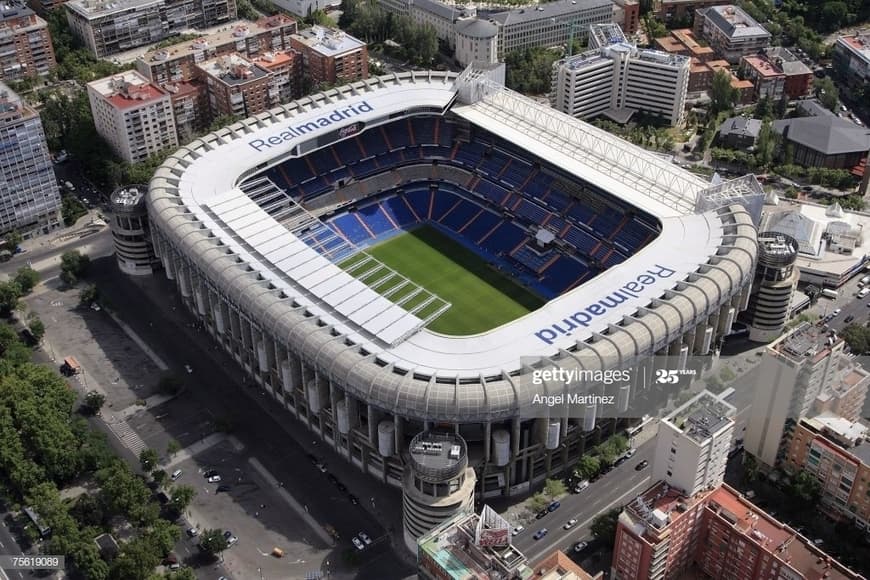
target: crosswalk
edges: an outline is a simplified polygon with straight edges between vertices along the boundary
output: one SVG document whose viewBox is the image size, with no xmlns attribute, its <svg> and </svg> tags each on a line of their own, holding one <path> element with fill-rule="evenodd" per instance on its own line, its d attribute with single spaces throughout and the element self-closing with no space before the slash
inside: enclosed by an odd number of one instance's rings
<svg viewBox="0 0 870 580">
<path fill-rule="evenodd" d="M 147 447 L 145 442 L 125 420 L 120 420 L 116 422 L 109 423 L 109 427 L 125 446 L 129 449 L 138 457 L 141 451 Z"/>
</svg>

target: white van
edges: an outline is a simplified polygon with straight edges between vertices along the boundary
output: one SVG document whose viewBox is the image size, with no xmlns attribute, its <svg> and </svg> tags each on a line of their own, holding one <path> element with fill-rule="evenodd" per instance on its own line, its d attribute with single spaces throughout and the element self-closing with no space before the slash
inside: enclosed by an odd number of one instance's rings
<svg viewBox="0 0 870 580">
<path fill-rule="evenodd" d="M 181 477 L 183 473 L 181 469 L 176 469 L 171 475 L 171 479 L 172 481 L 176 481 Z"/>
<path fill-rule="evenodd" d="M 869 294 L 870 294 L 870 288 L 863 288 L 857 293 L 857 297 L 859 298 L 863 298 Z"/>
<path fill-rule="evenodd" d="M 836 290 L 828 289 L 826 288 L 821 291 L 821 295 L 831 299 L 837 299 L 838 297 L 838 293 Z"/>
</svg>

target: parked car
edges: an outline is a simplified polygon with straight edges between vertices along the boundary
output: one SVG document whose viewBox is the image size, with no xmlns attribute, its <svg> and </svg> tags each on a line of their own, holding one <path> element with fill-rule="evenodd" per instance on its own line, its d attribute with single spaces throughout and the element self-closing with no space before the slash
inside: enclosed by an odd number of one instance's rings
<svg viewBox="0 0 870 580">
<path fill-rule="evenodd" d="M 219 475 L 214 475 L 210 477 L 206 480 L 210 483 L 220 483 L 221 481 L 221 476 Z"/>
<path fill-rule="evenodd" d="M 352 541 L 353 545 L 359 550 L 364 550 L 365 546 L 363 542 L 358 538 L 353 536 Z"/>
<path fill-rule="evenodd" d="M 512 533 L 513 536 L 516 536 L 521 533 L 525 529 L 524 526 L 520 525 L 513 528 Z"/>
<path fill-rule="evenodd" d="M 548 532 L 548 528 L 542 528 L 535 533 L 533 537 L 535 540 L 539 540 L 545 536 L 546 536 Z"/>
<path fill-rule="evenodd" d="M 199 530 L 196 528 L 192 527 L 187 529 L 186 533 L 187 533 L 188 537 L 193 538 L 199 535 Z"/>
<path fill-rule="evenodd" d="M 587 546 L 588 548 L 588 542 L 584 541 L 576 542 L 573 548 L 574 552 L 577 553 L 582 552 Z"/>
<path fill-rule="evenodd" d="M 855 316 L 853 315 L 849 315 L 844 319 L 844 323 L 846 323 L 847 324 L 852 322 L 855 318 Z"/>
<path fill-rule="evenodd" d="M 578 520 L 573 518 L 567 521 L 563 526 L 563 529 L 568 530 L 569 530 L 574 527 L 575 524 L 576 526 L 577 521 Z"/>
<path fill-rule="evenodd" d="M 841 308 L 837 308 L 832 311 L 831 315 L 834 317 L 838 316 L 841 312 L 842 310 Z"/>
<path fill-rule="evenodd" d="M 359 532 L 358 537 L 363 541 L 365 545 L 370 545 L 372 542 L 371 538 L 365 533 L 364 532 Z"/>
<path fill-rule="evenodd" d="M 215 470 L 211 469 L 203 473 L 203 476 L 206 478 L 212 477 L 218 474 L 217 470 Z"/>
<path fill-rule="evenodd" d="M 548 505 L 547 510 L 548 512 L 552 512 L 559 508 L 561 504 L 560 503 L 559 501 L 553 501 Z"/>
<path fill-rule="evenodd" d="M 635 468 L 636 471 L 640 471 L 647 467 L 650 463 L 646 460 L 644 460 L 637 464 Z"/>
<path fill-rule="evenodd" d="M 635 448 L 631 448 L 626 451 L 625 456 L 627 458 L 631 458 L 635 454 L 637 450 Z"/>
<path fill-rule="evenodd" d="M 574 488 L 574 492 L 579 493 L 589 487 L 590 483 L 588 480 L 584 480 L 577 483 L 577 484 Z"/>
<path fill-rule="evenodd" d="M 540 519 L 544 517 L 550 513 L 548 509 L 545 509 L 537 513 L 536 515 L 536 519 Z"/>
</svg>

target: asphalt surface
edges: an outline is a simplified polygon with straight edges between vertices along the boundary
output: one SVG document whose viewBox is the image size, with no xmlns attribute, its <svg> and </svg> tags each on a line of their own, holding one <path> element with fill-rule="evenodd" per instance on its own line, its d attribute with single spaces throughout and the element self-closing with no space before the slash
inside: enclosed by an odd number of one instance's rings
<svg viewBox="0 0 870 580">
<path fill-rule="evenodd" d="M 589 526 L 595 517 L 613 507 L 625 505 L 650 485 L 652 465 L 640 471 L 635 471 L 635 466 L 643 460 L 652 461 L 655 449 L 655 439 L 651 439 L 640 446 L 632 458 L 603 476 L 578 494 L 571 494 L 560 500 L 560 508 L 542 518 L 534 520 L 526 529 L 513 538 L 513 544 L 532 562 L 554 550 L 570 552 L 573 545 L 580 540 L 591 540 Z M 539 540 L 534 539 L 534 534 L 543 528 L 547 528 L 549 533 Z M 569 519 L 577 519 L 577 523 L 569 530 L 562 529 Z"/>
<path fill-rule="evenodd" d="M 25 553 L 6 526 L 5 520 L 6 514 L 0 513 L 0 555 L 9 556 L 20 555 Z M 38 577 L 33 572 L 22 570 L 4 570 L 0 569 L 0 579 L 18 580 L 29 579 Z"/>
<path fill-rule="evenodd" d="M 378 548 L 359 553 L 358 578 L 405 578 L 414 573 L 406 554 L 401 557 L 389 545 L 389 529 L 401 531 L 401 493 L 363 474 L 320 442 L 286 411 L 281 410 L 265 392 L 249 386 L 241 371 L 223 351 L 218 351 L 210 336 L 195 328 L 196 321 L 179 302 L 177 293 L 161 275 L 136 280 L 119 273 L 112 258 L 96 260 L 88 280 L 96 283 L 101 293 L 116 312 L 186 383 L 183 393 L 164 406 L 184 414 L 206 409 L 212 416 L 230 421 L 234 427 L 233 435 L 239 439 L 309 512 L 319 523 L 332 525 L 341 537 L 329 559 L 333 571 L 342 564 L 346 550 L 353 548 L 349 540 L 360 531 L 365 531 L 379 544 Z M 326 474 L 320 472 L 308 457 L 309 452 L 326 462 L 329 470 L 361 500 L 359 505 L 353 505 L 345 494 L 336 494 Z M 167 422 L 165 426 L 174 437 L 186 434 L 174 431 L 186 428 Z M 190 375 L 183 371 L 186 364 L 194 370 Z M 375 497 L 375 503 L 364 499 Z"/>
</svg>

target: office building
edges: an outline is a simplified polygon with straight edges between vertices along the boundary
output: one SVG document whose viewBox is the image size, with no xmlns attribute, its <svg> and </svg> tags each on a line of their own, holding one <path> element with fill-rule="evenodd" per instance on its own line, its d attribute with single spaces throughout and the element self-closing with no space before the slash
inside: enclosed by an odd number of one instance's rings
<svg viewBox="0 0 870 580">
<path fill-rule="evenodd" d="M 116 258 L 119 268 L 123 273 L 134 276 L 149 275 L 160 265 L 160 261 L 155 255 L 151 238 L 147 210 L 144 200 L 148 185 L 141 184 L 119 188 L 110 196 L 111 206 L 110 226 Z"/>
<path fill-rule="evenodd" d="M 253 22 L 243 22 L 211 34 L 162 48 L 148 51 L 136 60 L 136 69 L 154 83 L 189 82 L 200 78 L 196 65 L 201 62 L 230 54 L 238 54 L 245 59 L 254 59 L 268 52 L 276 53 L 290 50 L 290 35 L 297 33 L 297 21 L 281 13 Z"/>
<path fill-rule="evenodd" d="M 824 414 L 811 418 L 802 418 L 794 428 L 783 463 L 783 469 L 790 474 L 805 472 L 812 474 L 821 484 L 820 508 L 835 519 L 852 521 L 861 529 L 870 529 L 870 497 L 868 485 L 870 481 L 870 428 L 859 422 L 853 422 L 832 414 Z"/>
<path fill-rule="evenodd" d="M 785 453 L 783 446 L 797 421 L 825 409 L 841 409 L 852 418 L 863 406 L 867 391 L 866 373 L 855 360 L 845 354 L 845 341 L 814 325 L 805 323 L 768 346 L 760 365 L 755 384 L 750 387 L 754 393 L 744 440 L 744 448 L 766 468 L 777 466 Z"/>
<path fill-rule="evenodd" d="M 117 156 L 129 163 L 136 163 L 167 149 L 178 147 L 178 142 L 170 94 L 152 83 L 136 71 L 128 71 L 88 83 L 87 88 L 91 109 L 97 131 L 107 141 Z"/>
<path fill-rule="evenodd" d="M 799 280 L 799 272 L 795 265 L 798 255 L 798 242 L 793 238 L 783 233 L 767 232 L 759 234 L 759 257 L 755 272 L 755 278 L 747 309 L 741 315 L 749 326 L 749 340 L 756 342 L 769 342 L 780 336 L 790 313 L 792 299 Z"/>
<path fill-rule="evenodd" d="M 409 449 L 409 461 L 404 471 L 402 488 L 404 536 L 406 547 L 417 554 L 419 539 L 457 514 L 472 514 L 474 507 L 474 494 L 476 479 L 474 470 L 468 466 L 467 446 L 463 438 L 453 433 L 440 433 L 424 431 L 413 437 Z M 510 530 L 509 525 L 506 532 L 509 539 Z"/>
<path fill-rule="evenodd" d="M 807 95 L 810 89 L 813 75 L 811 70 L 799 59 L 788 50 L 782 47 L 770 47 L 757 54 L 742 56 L 740 64 L 740 69 L 744 77 L 754 82 L 756 98 L 768 98 L 774 100 L 779 100 L 784 96 L 791 100 L 798 99 Z"/>
<path fill-rule="evenodd" d="M 708 391 L 703 391 L 666 417 L 660 424 L 657 436 L 655 457 L 653 463 L 653 481 L 661 481 L 684 491 L 689 497 L 703 490 L 719 486 L 723 481 L 729 452 L 734 432 L 734 407 L 720 400 Z"/>
<path fill-rule="evenodd" d="M 754 54 L 767 47 L 771 36 L 769 32 L 739 7 L 732 5 L 722 5 L 698 10 L 694 23 L 694 31 L 696 35 L 704 38 L 721 58 L 732 64 L 738 64 L 743 56 Z"/>
<path fill-rule="evenodd" d="M 47 75 L 56 65 L 55 57 L 47 23 L 33 12 L 22 0 L 0 0 L 0 80 L 19 80 L 27 77 Z"/>
<path fill-rule="evenodd" d="M 505 580 L 528 580 L 534 575 L 525 555 L 511 545 L 511 525 L 488 506 L 484 506 L 480 515 L 473 513 L 460 513 L 452 516 L 419 537 L 416 546 L 418 577 L 424 580 L 463 579 L 472 578 L 501 578 Z"/>
<path fill-rule="evenodd" d="M 330 29 L 316 25 L 291 36 L 291 47 L 302 54 L 303 69 L 305 75 L 313 85 L 345 83 L 368 78 L 368 52 L 366 43 L 337 29 Z"/>
<path fill-rule="evenodd" d="M 270 94 L 271 81 L 272 76 L 268 70 L 235 54 L 231 54 L 197 64 L 202 74 L 206 87 L 210 114 L 213 119 L 222 116 L 247 117 L 255 115 L 269 109 L 272 102 Z"/>
<path fill-rule="evenodd" d="M 833 55 L 833 65 L 838 74 L 850 85 L 857 87 L 864 86 L 870 82 L 870 27 L 848 36 L 840 36 L 834 44 Z"/>
<path fill-rule="evenodd" d="M 731 580 L 756 580 L 760 578 L 787 578 L 791 580 L 858 580 L 862 577 L 836 561 L 798 533 L 761 510 L 725 484 L 690 496 L 664 482 L 658 482 L 628 505 L 619 516 L 610 577 L 616 580 L 663 580 L 673 578 L 719 578 Z"/>
<path fill-rule="evenodd" d="M 236 0 L 70 0 L 64 5 L 71 31 L 95 57 L 102 58 L 138 47 L 159 42 L 164 39 L 197 28 L 203 28 L 234 20 L 237 15 Z"/>
<path fill-rule="evenodd" d="M 671 125 L 678 125 L 683 119 L 691 61 L 686 57 L 657 51 L 640 49 L 626 42 L 615 42 L 554 63 L 551 99 L 554 108 L 581 119 L 604 115 L 619 122 L 626 122 L 635 111 L 660 116 Z M 599 32 L 605 40 L 612 37 Z"/>
<path fill-rule="evenodd" d="M 449 46 L 454 46 L 454 24 L 461 19 L 473 18 L 476 14 L 476 9 L 453 4 L 449 4 L 436 0 L 409 0 L 409 18 L 418 25 L 431 27 L 435 32 L 437 37 L 446 41 Z"/>
<path fill-rule="evenodd" d="M 494 20 L 500 26 L 499 43 L 499 54 L 501 58 L 509 52 L 533 47 L 566 45 L 571 35 L 581 43 L 585 42 L 589 25 L 612 22 L 613 6 L 611 0 L 556 0 L 551 2 L 489 14 L 478 9 L 478 17 Z"/>
<path fill-rule="evenodd" d="M 59 190 L 40 117 L 35 110 L 28 105 L 0 80 L 0 234 L 15 230 L 25 237 L 46 233 L 62 225 L 60 207 L 61 203 Z"/>
</svg>

